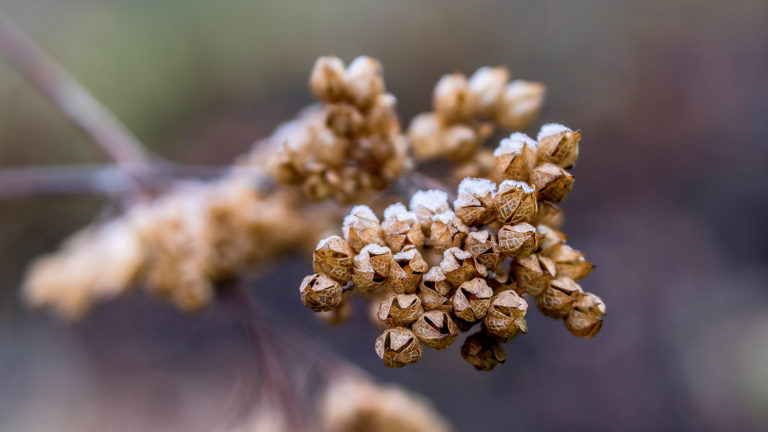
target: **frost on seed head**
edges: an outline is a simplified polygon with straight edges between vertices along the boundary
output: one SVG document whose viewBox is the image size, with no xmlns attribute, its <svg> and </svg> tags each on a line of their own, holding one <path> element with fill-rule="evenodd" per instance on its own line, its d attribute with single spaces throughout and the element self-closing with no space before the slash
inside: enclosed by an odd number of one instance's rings
<svg viewBox="0 0 768 432">
<path fill-rule="evenodd" d="M 488 179 L 478 178 L 471 178 L 467 177 L 461 181 L 458 188 L 458 195 L 460 196 L 464 195 L 479 196 L 493 195 L 496 191 L 496 184 Z"/>
<path fill-rule="evenodd" d="M 424 208 L 432 212 L 441 212 L 448 209 L 448 203 L 447 194 L 439 190 L 433 189 L 431 190 L 422 190 L 415 193 L 411 199 L 410 204 L 410 209 L 413 211 L 420 208 Z"/>
<path fill-rule="evenodd" d="M 536 150 L 537 146 L 537 142 L 524 133 L 517 132 L 510 135 L 509 137 L 502 139 L 499 145 L 494 152 L 494 156 L 498 156 L 510 153 L 518 154 L 522 152 L 523 146 L 526 145 L 533 150 Z"/>
<path fill-rule="evenodd" d="M 433 215 L 431 220 L 436 221 L 447 225 L 449 224 L 454 220 L 455 216 L 454 212 L 450 210 L 447 210 L 447 211 Z"/>
<path fill-rule="evenodd" d="M 505 191 L 516 188 L 520 188 L 527 193 L 531 193 L 535 191 L 535 187 L 532 186 L 527 183 L 522 181 L 512 180 L 504 180 L 499 186 L 499 192 Z"/>
<path fill-rule="evenodd" d="M 544 137 L 567 131 L 571 131 L 571 129 L 561 124 L 555 123 L 550 123 L 542 126 L 537 136 L 537 140 L 541 140 Z"/>
<path fill-rule="evenodd" d="M 318 250 L 325 246 L 330 240 L 337 238 L 340 240 L 344 240 L 342 238 L 337 235 L 332 235 L 322 239 L 317 243 L 316 250 Z"/>
<path fill-rule="evenodd" d="M 418 222 L 417 216 L 413 213 L 408 211 L 406 207 L 401 203 L 396 203 L 387 207 L 384 211 L 384 220 L 396 219 L 399 222 L 411 222 L 415 223 Z"/>
</svg>

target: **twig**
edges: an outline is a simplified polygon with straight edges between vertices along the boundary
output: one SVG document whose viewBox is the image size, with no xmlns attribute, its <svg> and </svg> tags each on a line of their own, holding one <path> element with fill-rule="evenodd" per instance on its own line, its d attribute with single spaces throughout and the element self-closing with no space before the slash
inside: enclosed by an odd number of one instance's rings
<svg viewBox="0 0 768 432">
<path fill-rule="evenodd" d="M 109 156 L 135 181 L 140 184 L 139 178 L 142 170 L 149 165 L 149 157 L 140 142 L 103 106 L 80 84 L 49 57 L 26 35 L 13 24 L 0 12 L 0 53 L 8 62 L 14 68 L 49 100 L 63 112 L 65 116 L 81 130 Z"/>
</svg>

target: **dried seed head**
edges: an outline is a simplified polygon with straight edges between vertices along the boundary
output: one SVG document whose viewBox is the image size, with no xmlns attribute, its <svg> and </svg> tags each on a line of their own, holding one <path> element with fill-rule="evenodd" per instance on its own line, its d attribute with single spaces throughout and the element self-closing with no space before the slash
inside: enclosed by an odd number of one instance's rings
<svg viewBox="0 0 768 432">
<path fill-rule="evenodd" d="M 486 315 L 493 292 L 484 279 L 480 278 L 476 278 L 462 284 L 456 291 L 452 299 L 453 309 L 456 316 L 468 322 L 473 322 L 481 319 Z"/>
<path fill-rule="evenodd" d="M 598 333 L 601 328 L 606 309 L 604 302 L 597 296 L 591 293 L 576 294 L 577 299 L 573 304 L 570 312 L 565 319 L 565 324 L 568 329 L 574 336 L 588 338 L 592 338 Z"/>
<path fill-rule="evenodd" d="M 494 198 L 494 207 L 497 220 L 504 224 L 515 224 L 523 222 L 529 222 L 533 220 L 538 211 L 535 188 L 527 183 L 514 180 L 505 180 L 499 185 L 499 189 Z"/>
<path fill-rule="evenodd" d="M 421 315 L 423 311 L 419 298 L 414 294 L 398 294 L 387 297 L 380 303 L 380 307 L 378 313 L 378 318 L 389 326 L 405 325 L 409 325 L 418 319 Z"/>
<path fill-rule="evenodd" d="M 445 212 L 450 210 L 446 193 L 439 190 L 431 189 L 433 190 L 421 190 L 416 192 L 412 197 L 409 204 L 410 210 L 417 215 L 423 230 L 426 235 L 430 235 L 430 228 L 432 224 L 432 216 Z"/>
<path fill-rule="evenodd" d="M 344 81 L 344 63 L 337 57 L 324 56 L 317 59 L 312 70 L 309 81 L 310 89 L 317 99 L 333 103 L 342 100 L 345 96 L 346 85 Z"/>
<path fill-rule="evenodd" d="M 538 143 L 537 155 L 539 160 L 552 163 L 564 168 L 572 166 L 578 158 L 579 144 L 581 137 L 581 132 L 572 130 L 560 124 L 550 123 L 542 126 L 537 137 Z"/>
<path fill-rule="evenodd" d="M 489 269 L 496 269 L 500 260 L 500 255 L 495 238 L 491 232 L 487 230 L 483 230 L 469 233 L 465 241 L 465 250 L 471 253 L 477 262 Z"/>
<path fill-rule="evenodd" d="M 341 283 L 345 283 L 350 280 L 352 276 L 353 262 L 355 254 L 349 244 L 342 238 L 334 235 L 321 240 L 318 244 L 314 253 L 314 268 L 315 272 L 323 274 Z"/>
<path fill-rule="evenodd" d="M 491 370 L 497 365 L 505 362 L 506 358 L 505 353 L 499 341 L 482 332 L 478 332 L 471 335 L 467 338 L 461 348 L 461 354 L 463 358 L 478 370 L 487 371 Z"/>
<path fill-rule="evenodd" d="M 543 163 L 536 166 L 531 175 L 531 181 L 536 187 L 538 191 L 538 199 L 549 201 L 556 203 L 561 202 L 573 187 L 574 177 L 562 168 L 556 165 L 549 163 Z"/>
<path fill-rule="evenodd" d="M 537 225 L 543 224 L 557 229 L 562 226 L 564 219 L 563 214 L 557 205 L 547 201 L 538 202 L 538 210 L 533 223 Z"/>
<path fill-rule="evenodd" d="M 360 289 L 363 293 L 370 293 L 385 285 L 389 279 L 393 258 L 392 254 L 389 248 L 373 244 L 369 244 L 363 248 L 360 252 L 354 259 L 354 267 L 352 280 L 356 288 Z"/>
<path fill-rule="evenodd" d="M 314 274 L 304 278 L 300 287 L 300 293 L 301 299 L 305 306 L 316 312 L 334 310 L 340 305 L 342 298 L 342 292 L 341 285 L 334 280 L 322 274 Z"/>
<path fill-rule="evenodd" d="M 478 276 L 487 274 L 487 270 L 482 265 L 478 265 L 470 253 L 455 247 L 446 250 L 443 254 L 443 259 L 440 264 L 440 268 L 446 277 L 449 283 L 454 286 L 459 286 L 465 282 Z"/>
<path fill-rule="evenodd" d="M 439 156 L 445 152 L 443 136 L 446 126 L 443 118 L 435 113 L 422 113 L 413 118 L 408 129 L 408 137 L 413 147 L 416 158 L 420 160 L 431 159 Z"/>
<path fill-rule="evenodd" d="M 520 332 L 527 333 L 527 324 L 525 320 L 528 305 L 526 301 L 522 298 L 513 290 L 503 290 L 494 295 L 490 302 L 490 306 L 486 315 L 483 320 L 484 327 L 487 333 L 502 339 L 507 339 L 514 336 Z"/>
<path fill-rule="evenodd" d="M 459 121 L 468 117 L 468 106 L 469 91 L 467 79 L 463 74 L 451 74 L 442 76 L 435 87 L 433 95 L 433 104 L 434 110 L 442 116 L 450 121 Z"/>
<path fill-rule="evenodd" d="M 482 67 L 475 72 L 470 78 L 468 84 L 468 110 L 474 117 L 485 118 L 490 117 L 498 110 L 505 92 L 505 87 L 510 77 L 507 69 L 502 67 Z"/>
<path fill-rule="evenodd" d="M 429 245 L 436 251 L 440 253 L 452 247 L 460 247 L 469 232 L 469 228 L 459 219 L 455 215 L 453 211 L 448 210 L 442 213 L 437 214 L 432 217 L 432 222 L 430 229 Z"/>
<path fill-rule="evenodd" d="M 567 236 L 563 232 L 545 225 L 541 224 L 536 227 L 538 233 L 543 236 L 539 245 L 541 254 L 547 255 L 553 252 L 566 242 Z"/>
<path fill-rule="evenodd" d="M 519 132 L 511 134 L 508 138 L 502 139 L 498 147 L 494 150 L 495 166 L 498 173 L 504 178 L 514 180 L 527 181 L 536 163 L 536 153 L 537 143 L 525 134 Z"/>
<path fill-rule="evenodd" d="M 455 215 L 465 224 L 471 226 L 477 226 L 486 224 L 493 220 L 495 216 L 493 206 L 496 189 L 496 184 L 491 181 L 486 179 L 470 178 L 465 178 L 460 183 L 458 189 L 458 197 L 454 202 Z"/>
<path fill-rule="evenodd" d="M 550 281 L 549 286 L 542 295 L 536 297 L 537 305 L 542 314 L 554 318 L 564 318 L 570 311 L 576 297 L 583 293 L 582 288 L 572 279 L 561 275 Z"/>
<path fill-rule="evenodd" d="M 528 256 L 516 258 L 513 262 L 513 266 L 512 270 L 515 276 L 515 280 L 520 288 L 530 295 L 535 296 L 541 295 L 548 287 L 551 279 L 555 277 L 555 266 L 552 260 L 538 254 L 534 254 Z"/>
<path fill-rule="evenodd" d="M 538 115 L 544 100 L 546 89 L 543 84 L 536 82 L 520 80 L 513 80 L 507 85 L 499 108 L 496 113 L 496 122 L 503 128 L 509 130 L 519 130 L 524 128 L 534 120 Z"/>
<path fill-rule="evenodd" d="M 415 334 L 409 329 L 405 327 L 395 327 L 386 329 L 376 340 L 375 345 L 375 351 L 387 367 L 396 368 L 414 363 L 420 359 L 422 354 L 422 348 Z"/>
<path fill-rule="evenodd" d="M 524 256 L 533 253 L 538 247 L 541 237 L 536 231 L 536 228 L 527 223 L 520 223 L 515 225 L 505 225 L 498 231 L 498 247 L 500 252 L 505 255 L 510 257 L 519 256 Z"/>
<path fill-rule="evenodd" d="M 419 288 L 418 295 L 425 310 L 430 310 L 439 308 L 446 309 L 451 309 L 448 304 L 453 292 L 453 286 L 448 282 L 446 277 L 439 267 L 432 267 L 423 277 Z"/>
<path fill-rule="evenodd" d="M 440 310 L 431 310 L 423 313 L 419 319 L 411 325 L 411 329 L 421 342 L 428 347 L 440 350 L 444 349 L 455 341 L 458 332 L 458 328 L 448 312 Z"/>
<path fill-rule="evenodd" d="M 384 212 L 384 219 L 382 226 L 384 233 L 384 237 L 387 244 L 393 252 L 399 252 L 404 246 L 411 245 L 418 247 L 422 247 L 425 241 L 425 237 L 417 217 L 415 213 L 407 211 L 404 205 L 400 203 L 396 203 L 386 208 Z"/>
<path fill-rule="evenodd" d="M 349 65 L 344 75 L 348 97 L 359 107 L 366 107 L 370 105 L 378 95 L 384 92 L 384 84 L 381 64 L 376 60 L 367 56 L 360 56 L 353 60 Z"/>
<path fill-rule="evenodd" d="M 384 245 L 383 232 L 378 219 L 373 211 L 368 207 L 364 205 L 359 205 L 352 208 L 350 212 L 344 219 L 342 229 L 345 239 L 356 252 L 360 252 L 366 245 L 373 244 Z"/>
<path fill-rule="evenodd" d="M 447 127 L 443 130 L 440 139 L 442 148 L 441 154 L 455 161 L 459 161 L 464 160 L 472 155 L 485 138 L 489 135 L 487 127 L 481 125 L 477 127 L 473 127 L 463 124 L 456 124 Z"/>
<path fill-rule="evenodd" d="M 548 256 L 555 262 L 558 276 L 566 276 L 576 280 L 582 279 L 592 271 L 595 265 L 587 261 L 583 253 L 573 248 L 566 244 L 563 244 L 553 249 Z"/>
<path fill-rule="evenodd" d="M 390 278 L 387 287 L 392 292 L 401 294 L 404 293 L 408 294 L 413 293 L 417 290 L 423 275 L 430 268 L 416 247 L 410 244 L 400 252 L 394 255 L 390 273 Z"/>
</svg>

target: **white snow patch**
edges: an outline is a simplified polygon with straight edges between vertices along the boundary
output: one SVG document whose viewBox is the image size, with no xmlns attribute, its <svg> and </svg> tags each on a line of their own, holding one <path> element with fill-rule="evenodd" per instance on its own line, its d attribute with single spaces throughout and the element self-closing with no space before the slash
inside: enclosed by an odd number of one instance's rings
<svg viewBox="0 0 768 432">
<path fill-rule="evenodd" d="M 401 203 L 396 203 L 387 207 L 384 211 L 384 220 L 389 220 L 393 218 L 399 222 L 410 222 L 414 223 L 418 222 L 417 216 L 413 213 L 408 211 L 405 206 Z"/>
<path fill-rule="evenodd" d="M 448 207 L 447 194 L 439 190 L 434 189 L 430 190 L 425 190 L 417 191 L 410 200 L 410 209 L 414 211 L 420 208 L 424 208 L 432 212 L 440 212 L 445 211 Z"/>
<path fill-rule="evenodd" d="M 435 221 L 448 225 L 449 224 L 453 221 L 455 217 L 455 213 L 453 211 L 449 210 L 444 212 L 436 214 L 432 216 L 432 220 Z"/>
<path fill-rule="evenodd" d="M 535 191 L 535 187 L 525 182 L 514 180 L 504 180 L 499 186 L 499 193 L 515 188 L 520 188 L 527 193 L 531 193 Z"/>
<path fill-rule="evenodd" d="M 537 136 L 537 140 L 539 141 L 543 138 L 549 136 L 554 135 L 561 132 L 571 131 L 571 129 L 561 124 L 555 123 L 550 123 L 542 126 Z"/>
<path fill-rule="evenodd" d="M 494 156 L 499 156 L 505 154 L 518 154 L 522 152 L 524 144 L 535 151 L 537 147 L 537 142 L 524 133 L 517 132 L 512 134 L 508 137 L 501 140 L 498 147 L 494 150 Z"/>
</svg>

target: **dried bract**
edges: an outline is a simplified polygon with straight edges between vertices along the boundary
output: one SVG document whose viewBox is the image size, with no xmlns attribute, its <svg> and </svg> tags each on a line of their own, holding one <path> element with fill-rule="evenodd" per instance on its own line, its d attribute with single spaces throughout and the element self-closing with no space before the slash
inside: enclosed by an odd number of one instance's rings
<svg viewBox="0 0 768 432">
<path fill-rule="evenodd" d="M 317 246 L 314 255 L 314 268 L 315 272 L 323 274 L 341 283 L 345 283 L 352 278 L 353 261 L 355 254 L 351 247 L 345 240 L 338 236 L 330 236 L 320 241 Z"/>
<path fill-rule="evenodd" d="M 341 285 L 334 280 L 322 274 L 314 274 L 304 278 L 301 285 L 300 290 L 301 298 L 303 303 L 312 310 L 317 312 L 334 310 L 340 305 L 342 298 L 342 292 Z"/>
<path fill-rule="evenodd" d="M 484 279 L 480 278 L 476 278 L 462 284 L 456 291 L 452 299 L 454 313 L 460 318 L 468 322 L 473 322 L 483 318 L 487 312 L 493 292 Z"/>
<path fill-rule="evenodd" d="M 575 336 L 587 338 L 592 338 L 598 333 L 602 326 L 603 318 L 606 312 L 605 305 L 601 299 L 592 293 L 576 294 L 577 299 L 573 304 L 571 310 L 565 319 L 565 324 L 569 331 Z"/>
<path fill-rule="evenodd" d="M 444 349 L 455 341 L 458 331 L 455 323 L 448 312 L 440 310 L 431 310 L 423 313 L 419 319 L 411 326 L 412 331 L 424 345 L 430 348 L 441 350 Z"/>
<path fill-rule="evenodd" d="M 494 295 L 490 302 L 490 306 L 486 315 L 483 320 L 484 327 L 488 333 L 499 338 L 506 339 L 514 336 L 521 332 L 523 333 L 527 332 L 527 325 L 525 319 L 528 305 L 526 301 L 522 298 L 513 290 L 503 290 Z"/>
<path fill-rule="evenodd" d="M 409 364 L 414 363 L 420 359 L 422 354 L 422 348 L 415 334 L 409 329 L 405 327 L 394 327 L 386 329 L 376 340 L 375 345 L 375 350 L 377 354 L 383 361 L 386 366 L 394 368 L 401 367 Z"/>
</svg>

